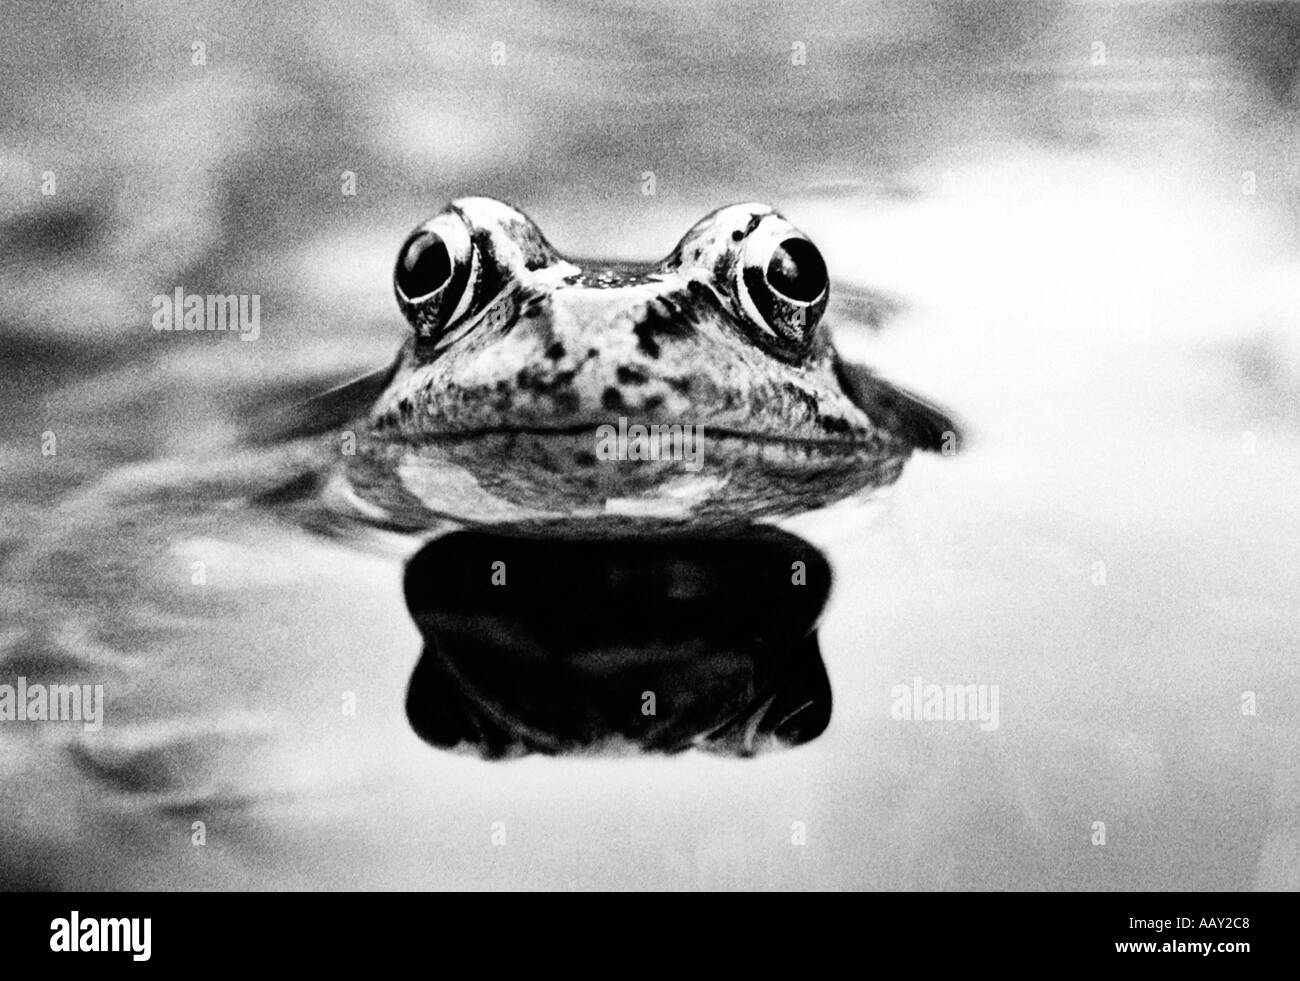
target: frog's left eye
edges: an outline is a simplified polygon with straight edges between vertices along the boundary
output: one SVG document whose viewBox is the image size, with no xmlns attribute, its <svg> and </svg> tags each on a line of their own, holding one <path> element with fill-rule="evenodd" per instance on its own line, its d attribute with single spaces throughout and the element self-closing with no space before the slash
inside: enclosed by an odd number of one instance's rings
<svg viewBox="0 0 1300 981">
<path fill-rule="evenodd" d="M 774 249 L 768 263 L 765 276 L 767 286 L 778 295 L 796 303 L 812 303 L 827 290 L 829 282 L 825 264 L 817 249 L 806 239 L 791 238 L 783 241 Z"/>
<path fill-rule="evenodd" d="M 774 336 L 775 346 L 795 358 L 806 351 L 828 299 L 829 279 L 825 262 L 813 243 L 782 219 L 774 216 L 762 222 L 750 233 L 741 249 L 737 271 L 736 291 L 741 306 L 750 319 Z"/>
<path fill-rule="evenodd" d="M 452 325 L 464 315 L 473 296 L 478 266 L 470 233 L 462 219 L 454 213 L 444 213 L 426 223 L 409 236 L 399 252 L 394 277 L 395 288 L 399 303 L 408 319 L 421 335 L 432 336 Z"/>
</svg>

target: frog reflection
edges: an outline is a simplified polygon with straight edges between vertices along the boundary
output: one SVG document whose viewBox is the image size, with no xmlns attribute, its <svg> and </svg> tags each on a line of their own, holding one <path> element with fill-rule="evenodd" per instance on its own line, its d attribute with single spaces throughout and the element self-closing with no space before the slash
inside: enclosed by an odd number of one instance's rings
<svg viewBox="0 0 1300 981">
<path fill-rule="evenodd" d="M 831 694 L 814 629 L 830 589 L 830 570 L 822 554 L 801 539 L 772 528 L 753 528 L 741 534 L 679 541 L 595 540 L 563 542 L 462 531 L 434 541 L 410 561 L 404 582 L 407 604 L 426 644 L 408 691 L 408 720 L 429 743 L 495 758 L 525 754 L 677 752 L 691 748 L 745 756 L 814 739 L 830 719 Z"/>
</svg>

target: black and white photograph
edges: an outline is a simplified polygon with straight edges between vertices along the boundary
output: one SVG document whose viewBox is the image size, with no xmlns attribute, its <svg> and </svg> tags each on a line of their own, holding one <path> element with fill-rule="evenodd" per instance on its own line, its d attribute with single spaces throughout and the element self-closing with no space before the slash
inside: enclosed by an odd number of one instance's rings
<svg viewBox="0 0 1300 981">
<path fill-rule="evenodd" d="M 7 3 L 0 33 L 0 888 L 60 910 L 22 945 L 131 963 L 181 941 L 150 919 L 118 919 L 109 896 L 151 896 L 158 917 L 201 894 L 527 892 L 1107 893 L 1115 915 L 1082 933 L 1114 962 L 1145 950 L 1248 959 L 1252 932 L 1228 895 L 1300 889 L 1300 3 L 1085 0 L 346 2 Z"/>
</svg>

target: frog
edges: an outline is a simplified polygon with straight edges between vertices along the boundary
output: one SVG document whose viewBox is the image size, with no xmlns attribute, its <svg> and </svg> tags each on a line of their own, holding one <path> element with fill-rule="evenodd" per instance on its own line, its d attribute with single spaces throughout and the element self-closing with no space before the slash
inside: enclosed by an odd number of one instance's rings
<svg viewBox="0 0 1300 981">
<path fill-rule="evenodd" d="M 332 388 L 286 370 L 270 386 L 186 357 L 151 377 L 182 400 L 158 406 L 141 402 L 134 365 L 66 390 L 72 465 L 97 477 L 60 494 L 7 553 L 0 601 L 11 625 L 0 658 L 41 684 L 104 678 L 110 692 L 108 737 L 52 743 L 31 758 L 88 775 L 111 796 L 157 795 L 160 807 L 181 807 L 221 790 L 220 773 L 245 771 L 263 731 L 248 720 L 279 718 L 311 754 L 336 736 L 330 713 L 282 714 L 302 684 L 379 700 L 410 686 L 409 726 L 448 748 L 485 732 L 491 754 L 564 750 L 612 735 L 673 752 L 700 742 L 752 752 L 761 731 L 790 742 L 812 739 L 829 719 L 829 695 L 814 625 L 830 588 L 829 572 L 799 542 L 752 535 L 754 530 L 892 485 L 913 451 L 947 454 L 965 440 L 951 414 L 840 354 L 825 316 L 831 291 L 827 265 L 813 241 L 768 204 L 722 206 L 695 223 L 660 262 L 594 261 L 562 255 L 520 209 L 487 197 L 457 198 L 412 230 L 398 245 L 392 287 L 408 331 L 387 364 Z M 595 693 L 567 737 L 547 730 L 549 705 L 515 683 L 516 639 L 549 633 L 548 622 L 607 627 L 599 645 L 547 655 L 564 692 L 578 671 Z M 480 555 L 482 576 L 527 574 L 538 539 L 568 578 L 588 584 L 534 622 L 527 588 L 490 592 L 500 630 L 474 632 L 483 611 L 444 594 L 439 574 L 468 575 L 457 556 Z M 690 672 L 645 682 L 642 674 L 680 664 L 657 630 L 642 637 L 616 611 L 671 610 L 695 596 L 709 613 L 690 623 L 733 623 L 733 637 L 709 626 L 701 639 L 716 669 L 707 699 Z M 808 569 L 807 601 L 756 641 L 741 605 L 795 563 Z M 391 711 L 361 713 L 379 745 L 404 738 Z M 97 433 L 132 441 L 129 455 L 110 441 L 96 461 Z M 659 717 L 641 714 L 640 692 L 656 689 Z M 505 667 L 487 680 L 465 673 L 488 663 Z M 410 654 L 422 640 L 425 653 L 408 683 Z M 170 436 L 153 454 L 140 431 Z M 719 571 L 736 589 L 720 597 Z M 157 726 L 170 713 L 191 723 Z"/>
<path fill-rule="evenodd" d="M 807 512 L 895 483 L 912 451 L 953 453 L 964 440 L 949 412 L 840 354 L 824 316 L 831 291 L 826 262 L 812 240 L 769 204 L 741 203 L 718 208 L 695 223 L 665 258 L 656 262 L 590 261 L 561 254 L 522 210 L 491 197 L 461 197 L 418 225 L 398 248 L 392 287 L 410 332 L 392 363 L 307 401 L 262 429 L 260 442 L 347 434 L 350 443 L 322 484 L 332 514 L 408 534 L 448 525 L 556 537 L 669 535 L 723 529 Z"/>
</svg>

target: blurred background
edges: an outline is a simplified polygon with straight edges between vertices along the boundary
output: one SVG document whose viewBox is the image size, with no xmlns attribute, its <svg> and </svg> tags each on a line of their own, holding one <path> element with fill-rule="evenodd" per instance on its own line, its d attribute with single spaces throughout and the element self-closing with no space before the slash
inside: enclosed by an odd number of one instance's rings
<svg viewBox="0 0 1300 981">
<path fill-rule="evenodd" d="M 897 1 L 858 3 L 309 3 L 8 4 L 0 49 L 0 487 L 8 555 L 52 504 L 129 463 L 189 452 L 228 429 L 246 407 L 387 362 L 405 334 L 389 279 L 397 248 L 413 226 L 458 194 L 488 194 L 522 206 L 563 252 L 656 259 L 704 212 L 737 200 L 771 201 L 820 245 L 836 283 L 831 313 L 846 349 L 964 416 L 975 440 L 962 460 L 916 460 L 868 526 L 837 512 L 794 527 L 828 550 L 840 578 L 822 632 L 837 714 L 822 740 L 769 761 L 524 762 L 485 774 L 479 763 L 441 760 L 388 716 L 370 739 L 330 745 L 353 769 L 287 785 L 279 768 L 246 798 L 279 805 L 242 815 L 222 860 L 196 872 L 163 856 L 170 790 L 100 787 L 53 742 L 8 755 L 11 880 L 92 884 L 829 886 L 907 888 L 1271 888 L 1300 886 L 1300 684 L 1297 680 L 1300 404 L 1300 4 Z M 995 734 L 890 721 L 888 689 L 921 674 L 927 681 L 1001 684 L 1003 727 Z M 153 331 L 151 298 L 175 290 L 261 295 L 261 337 Z M 478 828 L 480 798 L 530 828 L 511 861 L 460 849 L 450 828 Z M 9 584 L 8 667 L 38 673 L 41 659 L 15 660 L 27 623 L 66 616 L 38 584 Z M 416 650 L 404 632 L 374 647 L 369 683 L 399 694 Z M 228 674 L 269 671 L 252 638 L 206 637 Z M 154 765 L 183 776 L 195 761 L 147 745 Z M 868 324 L 866 295 L 889 297 L 887 322 Z M 71 855 L 67 872 L 45 880 L 36 859 Z M 85 779 L 95 794 L 52 829 Z M 1112 844 L 1089 844 L 1093 821 L 1111 821 Z M 441 828 L 418 862 L 420 835 L 402 823 Z M 806 822 L 810 844 L 791 850 L 791 822 Z M 44 431 L 60 434 L 57 459 L 39 453 Z M 265 841 L 305 843 L 291 863 Z M 1245 691 L 1258 693 L 1259 715 L 1242 715 Z M 395 821 L 404 851 L 382 846 Z"/>
</svg>

